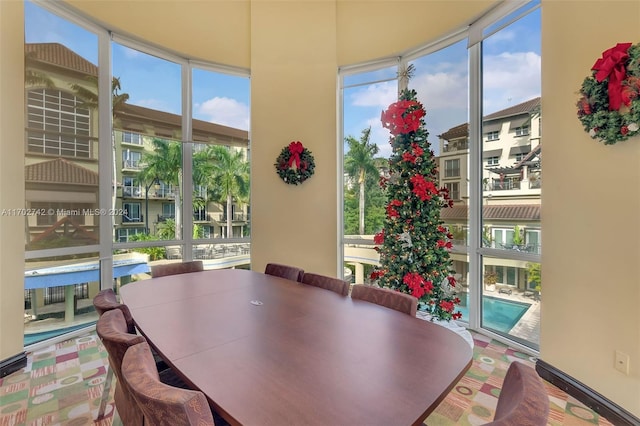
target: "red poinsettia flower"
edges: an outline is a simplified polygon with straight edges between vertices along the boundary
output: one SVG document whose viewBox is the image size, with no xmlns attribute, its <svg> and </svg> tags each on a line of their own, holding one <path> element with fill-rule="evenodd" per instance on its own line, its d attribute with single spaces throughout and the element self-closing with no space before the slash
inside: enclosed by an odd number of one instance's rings
<svg viewBox="0 0 640 426">
<path fill-rule="evenodd" d="M 447 231 L 447 229 L 440 225 L 437 228 L 439 232 L 444 233 L 448 232 Z"/>
<path fill-rule="evenodd" d="M 415 164 L 416 158 L 417 157 L 412 154 L 407 152 L 404 152 L 402 156 L 403 161 L 409 162 Z"/>
<path fill-rule="evenodd" d="M 629 129 L 628 126 L 624 125 L 623 125 L 620 130 L 620 132 L 622 135 L 626 135 L 629 133 Z"/>
<path fill-rule="evenodd" d="M 370 279 L 375 280 L 385 275 L 386 271 L 384 270 L 374 270 L 370 275 Z"/>
<path fill-rule="evenodd" d="M 381 113 L 381 120 L 383 127 L 387 128 L 392 135 L 405 134 L 417 130 L 420 126 L 420 118 L 424 116 L 425 112 L 422 108 L 421 104 L 415 101 L 404 100 L 393 103 L 389 106 L 387 110 Z"/>
<path fill-rule="evenodd" d="M 437 195 L 438 191 L 432 181 L 427 181 L 424 176 L 416 174 L 410 178 L 410 182 L 412 183 L 413 187 L 412 192 L 418 196 L 423 202 L 432 198 L 432 195 Z"/>
<path fill-rule="evenodd" d="M 462 318 L 462 314 L 459 310 L 458 312 L 452 314 L 452 319 L 455 320 Z"/>
<path fill-rule="evenodd" d="M 384 243 L 384 230 L 374 235 L 374 240 L 373 238 L 374 243 L 380 245 Z"/>
<path fill-rule="evenodd" d="M 456 283 L 456 281 L 455 277 L 451 276 L 448 276 L 447 278 L 450 286 L 453 287 L 455 287 Z"/>
<path fill-rule="evenodd" d="M 415 143 L 412 143 L 412 151 L 415 156 L 418 157 L 422 156 L 424 154 L 424 150 L 419 146 Z"/>
<path fill-rule="evenodd" d="M 448 312 L 452 312 L 454 308 L 454 306 L 453 302 L 442 300 L 439 305 L 444 311 Z"/>
</svg>

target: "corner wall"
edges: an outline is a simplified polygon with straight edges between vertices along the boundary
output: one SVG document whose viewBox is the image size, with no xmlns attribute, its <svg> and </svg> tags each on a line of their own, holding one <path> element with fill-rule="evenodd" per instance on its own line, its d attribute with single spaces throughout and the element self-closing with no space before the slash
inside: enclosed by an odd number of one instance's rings
<svg viewBox="0 0 640 426">
<path fill-rule="evenodd" d="M 274 262 L 300 266 L 306 270 L 335 276 L 338 270 L 337 204 L 336 97 L 337 93 L 336 26 L 336 2 L 268 2 L 256 0 L 251 5 L 251 157 L 252 177 L 251 204 L 252 228 L 252 269 L 263 270 L 267 263 Z M 299 141 L 314 154 L 316 167 L 314 176 L 297 186 L 284 183 L 277 174 L 274 165 L 282 149 L 293 141 Z"/>
<path fill-rule="evenodd" d="M 0 1 L 0 62 L 1 66 L 0 77 L 0 210 L 24 208 L 24 157 L 24 34 L 23 1 Z M 0 360 L 4 360 L 23 352 L 24 274 L 24 239 L 25 217 L 20 215 L 13 216 L 6 212 L 0 216 Z"/>
<path fill-rule="evenodd" d="M 583 80 L 603 51 L 621 42 L 640 43 L 640 1 L 575 2 L 542 0 L 542 99 L 544 146 L 544 166 L 542 212 L 542 235 L 544 247 L 542 258 L 544 280 L 541 319 L 541 359 L 580 381 L 634 414 L 640 416 L 640 245 L 640 136 L 608 147 L 590 138 L 576 116 L 577 93 Z M 615 349 L 630 355 L 630 376 L 614 369 Z"/>
</svg>

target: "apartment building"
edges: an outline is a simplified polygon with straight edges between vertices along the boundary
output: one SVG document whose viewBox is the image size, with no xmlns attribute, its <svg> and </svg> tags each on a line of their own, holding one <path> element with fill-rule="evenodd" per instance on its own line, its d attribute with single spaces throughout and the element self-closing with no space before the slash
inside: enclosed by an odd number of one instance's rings
<svg viewBox="0 0 640 426">
<path fill-rule="evenodd" d="M 98 202 L 98 164 L 97 67 L 60 43 L 33 43 L 25 45 L 26 65 L 27 140 L 25 157 L 26 193 L 27 208 L 34 213 L 27 215 L 27 246 L 32 249 L 92 244 L 98 243 Z M 145 165 L 142 160 L 145 154 L 153 151 L 153 139 L 183 143 L 181 136 L 181 115 L 114 101 L 113 116 L 114 128 L 112 137 L 115 154 L 112 212 L 115 241 L 124 242 L 137 233 L 157 233 L 160 224 L 175 218 L 177 187 L 159 176 L 151 182 L 143 182 L 137 177 Z M 210 144 L 223 145 L 235 150 L 241 150 L 248 158 L 248 131 L 194 119 L 192 134 L 194 153 Z M 227 219 L 225 205 L 209 198 L 208 187 L 198 187 L 194 198 L 201 200 L 193 209 L 193 220 L 204 238 L 226 237 Z M 247 205 L 237 205 L 232 206 L 232 237 L 245 236 L 249 220 Z M 126 87 L 122 87 L 121 94 L 126 92 Z"/>
<path fill-rule="evenodd" d="M 540 110 L 541 98 L 537 97 L 527 101 L 487 115 L 483 117 L 482 136 L 482 243 L 484 247 L 536 254 L 541 254 L 540 219 L 542 166 L 541 161 Z M 468 259 L 465 251 L 469 243 L 467 234 L 469 215 L 468 205 L 469 195 L 469 137 L 468 122 L 449 129 L 439 136 L 440 151 L 439 164 L 439 177 L 441 185 L 449 189 L 450 196 L 454 201 L 454 207 L 441 210 L 441 216 L 450 228 L 454 236 L 455 244 L 452 254 L 455 270 L 459 272 L 464 280 L 468 272 Z M 540 283 L 529 280 L 528 273 L 531 263 L 526 261 L 488 258 L 484 270 L 486 285 L 496 285 L 504 291 L 519 290 L 537 295 Z"/>
</svg>

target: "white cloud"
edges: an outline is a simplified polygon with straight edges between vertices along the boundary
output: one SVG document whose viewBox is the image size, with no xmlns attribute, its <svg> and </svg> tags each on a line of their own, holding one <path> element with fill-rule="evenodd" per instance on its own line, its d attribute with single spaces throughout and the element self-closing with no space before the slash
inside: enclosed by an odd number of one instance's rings
<svg viewBox="0 0 640 426">
<path fill-rule="evenodd" d="M 397 90 L 396 81 L 373 84 L 363 87 L 363 89 L 355 92 L 350 96 L 352 106 L 369 107 L 380 107 L 381 110 L 387 107 L 391 103 L 397 100 Z"/>
<path fill-rule="evenodd" d="M 249 110 L 248 106 L 234 99 L 225 97 L 215 97 L 200 104 L 195 104 L 194 113 L 200 119 L 214 123 L 244 130 L 249 130 Z"/>
<path fill-rule="evenodd" d="M 541 74 L 541 56 L 533 52 L 507 52 L 483 58 L 484 78 L 483 86 L 484 96 L 484 113 L 488 114 L 531 99 L 540 96 Z"/>
</svg>

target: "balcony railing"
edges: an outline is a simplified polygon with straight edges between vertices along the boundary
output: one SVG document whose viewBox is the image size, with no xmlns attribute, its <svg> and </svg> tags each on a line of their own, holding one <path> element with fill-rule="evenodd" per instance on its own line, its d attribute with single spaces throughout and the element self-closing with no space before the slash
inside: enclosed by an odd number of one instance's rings
<svg viewBox="0 0 640 426">
<path fill-rule="evenodd" d="M 232 221 L 248 221 L 248 215 L 242 212 L 232 213 Z M 223 212 L 221 220 L 223 222 L 227 220 L 227 214 Z"/>
<path fill-rule="evenodd" d="M 175 215 L 164 215 L 158 214 L 157 217 L 157 222 L 164 222 L 169 219 L 175 219 Z"/>
<path fill-rule="evenodd" d="M 468 142 L 459 142 L 457 143 L 453 143 L 448 145 L 444 145 L 443 150 L 443 152 L 450 152 L 463 151 L 469 149 L 469 145 Z"/>
<path fill-rule="evenodd" d="M 493 179 L 491 185 L 491 190 L 495 191 L 508 190 L 517 190 L 521 188 L 520 181 L 513 179 L 506 179 L 502 181 L 497 179 Z"/>
<path fill-rule="evenodd" d="M 198 213 L 194 213 L 193 217 L 194 221 L 207 222 L 212 222 L 213 220 L 212 216 L 210 214 L 202 212 L 196 212 Z"/>
<path fill-rule="evenodd" d="M 138 160 L 126 160 L 122 162 L 122 165 L 123 169 L 136 170 L 141 170 L 143 167 L 142 163 Z"/>
<path fill-rule="evenodd" d="M 122 188 L 123 192 L 123 197 L 132 197 L 139 198 L 144 196 L 144 192 L 143 188 L 139 187 L 132 187 L 128 186 Z"/>
<path fill-rule="evenodd" d="M 144 215 L 132 216 L 127 215 L 129 214 L 124 214 L 122 217 L 122 223 L 140 223 L 144 222 Z"/>
</svg>

